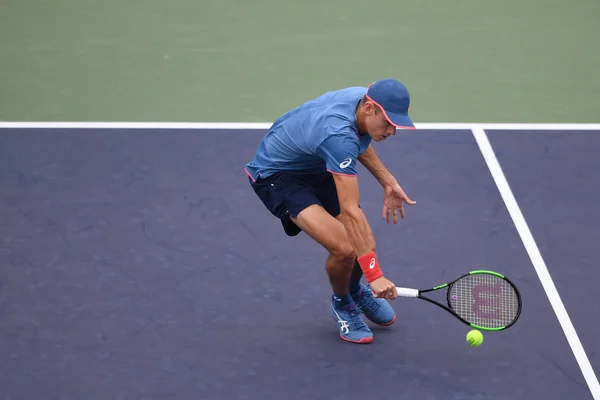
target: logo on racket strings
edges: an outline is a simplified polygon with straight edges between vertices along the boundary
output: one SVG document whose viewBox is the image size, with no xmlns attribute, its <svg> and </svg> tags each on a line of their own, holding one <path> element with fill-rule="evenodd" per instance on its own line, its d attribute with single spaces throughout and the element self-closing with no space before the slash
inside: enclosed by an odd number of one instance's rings
<svg viewBox="0 0 600 400">
<path fill-rule="evenodd" d="M 501 288 L 500 283 L 491 285 L 483 284 L 476 285 L 472 290 L 473 304 L 474 311 L 477 316 L 481 318 L 492 319 L 501 319 L 501 301 L 500 297 L 501 293 Z"/>
</svg>

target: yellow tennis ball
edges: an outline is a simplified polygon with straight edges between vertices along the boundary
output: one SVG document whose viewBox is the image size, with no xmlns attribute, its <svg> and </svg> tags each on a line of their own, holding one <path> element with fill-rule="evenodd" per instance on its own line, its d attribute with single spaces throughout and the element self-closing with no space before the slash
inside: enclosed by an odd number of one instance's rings
<svg viewBox="0 0 600 400">
<path fill-rule="evenodd" d="M 481 332 L 477 330 L 471 330 L 466 336 L 466 340 L 468 344 L 474 347 L 477 347 L 481 345 L 483 341 L 483 336 Z"/>
</svg>

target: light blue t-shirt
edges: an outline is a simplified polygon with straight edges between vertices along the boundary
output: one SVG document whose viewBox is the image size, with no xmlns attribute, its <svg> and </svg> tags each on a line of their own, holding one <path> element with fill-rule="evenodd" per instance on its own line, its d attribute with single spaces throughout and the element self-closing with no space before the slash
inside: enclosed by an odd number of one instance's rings
<svg viewBox="0 0 600 400">
<path fill-rule="evenodd" d="M 252 161 L 246 165 L 246 171 L 253 181 L 260 177 L 267 177 L 277 171 L 287 171 L 302 174 L 313 174 L 328 171 L 335 174 L 356 175 L 357 157 L 365 151 L 371 142 L 371 137 L 367 134 L 359 135 L 355 112 L 359 103 L 368 90 L 364 87 L 351 87 L 326 93 L 286 113 L 277 119 L 263 138 Z"/>
</svg>

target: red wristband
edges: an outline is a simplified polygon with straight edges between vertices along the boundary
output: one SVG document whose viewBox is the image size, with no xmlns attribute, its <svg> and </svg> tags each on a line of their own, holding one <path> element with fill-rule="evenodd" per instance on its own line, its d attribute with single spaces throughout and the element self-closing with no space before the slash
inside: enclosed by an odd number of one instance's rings
<svg viewBox="0 0 600 400">
<path fill-rule="evenodd" d="M 374 252 L 371 252 L 367 254 L 357 258 L 358 263 L 360 266 L 367 281 L 370 282 L 384 275 L 381 270 L 376 256 Z"/>
</svg>

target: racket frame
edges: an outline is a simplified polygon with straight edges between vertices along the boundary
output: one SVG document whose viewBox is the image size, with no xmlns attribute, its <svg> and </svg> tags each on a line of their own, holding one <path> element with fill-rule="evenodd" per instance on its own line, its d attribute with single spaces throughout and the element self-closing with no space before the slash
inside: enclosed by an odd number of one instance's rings
<svg viewBox="0 0 600 400">
<path fill-rule="evenodd" d="M 519 318 L 522 310 L 522 299 L 519 290 L 513 282 L 505 276 L 496 272 L 488 270 L 474 270 L 462 275 L 450 282 L 436 286 L 432 288 L 419 290 L 410 288 L 396 287 L 399 297 L 410 297 L 422 299 L 438 306 L 444 309 L 450 313 L 463 323 L 475 329 L 486 331 L 500 331 L 505 330 L 514 325 Z M 452 308 L 450 304 L 450 289 L 456 282 L 463 278 L 475 274 L 487 274 L 499 277 L 506 281 L 516 293 L 518 308 L 516 315 L 508 325 L 492 328 L 483 327 L 469 322 L 457 314 Z M 434 292 L 445 288 L 447 289 L 446 298 L 447 304 L 443 304 L 431 298 L 423 296 L 422 293 Z"/>
</svg>

